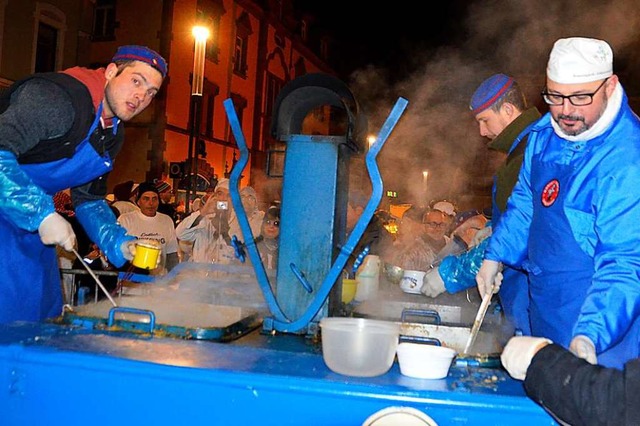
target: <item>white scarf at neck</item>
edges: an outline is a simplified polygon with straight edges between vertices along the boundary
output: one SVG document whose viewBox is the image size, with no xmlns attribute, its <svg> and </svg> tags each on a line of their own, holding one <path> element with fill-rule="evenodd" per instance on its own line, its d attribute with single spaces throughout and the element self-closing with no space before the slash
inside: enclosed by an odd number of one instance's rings
<svg viewBox="0 0 640 426">
<path fill-rule="evenodd" d="M 593 139 L 605 132 L 610 126 L 612 122 L 617 115 L 621 107 L 622 101 L 622 88 L 619 82 L 618 82 L 611 97 L 608 100 L 607 107 L 602 115 L 591 128 L 580 134 L 575 136 L 570 136 L 565 134 L 555 120 L 551 117 L 551 123 L 554 130 L 557 135 L 566 140 L 572 142 L 585 141 Z"/>
</svg>

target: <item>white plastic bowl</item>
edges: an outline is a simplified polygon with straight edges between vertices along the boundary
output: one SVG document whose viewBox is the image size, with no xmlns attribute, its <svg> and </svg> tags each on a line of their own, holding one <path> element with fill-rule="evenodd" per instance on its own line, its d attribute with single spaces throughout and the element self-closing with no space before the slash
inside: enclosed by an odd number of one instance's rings
<svg viewBox="0 0 640 426">
<path fill-rule="evenodd" d="M 451 348 L 426 344 L 406 342 L 398 344 L 397 353 L 401 373 L 406 376 L 424 379 L 440 379 L 447 376 L 453 359 L 457 353 Z"/>
<path fill-rule="evenodd" d="M 329 317 L 320 320 L 323 359 L 328 367 L 334 372 L 348 376 L 367 377 L 382 375 L 390 369 L 393 363 L 398 345 L 400 329 L 399 323 L 360 318 Z"/>
</svg>

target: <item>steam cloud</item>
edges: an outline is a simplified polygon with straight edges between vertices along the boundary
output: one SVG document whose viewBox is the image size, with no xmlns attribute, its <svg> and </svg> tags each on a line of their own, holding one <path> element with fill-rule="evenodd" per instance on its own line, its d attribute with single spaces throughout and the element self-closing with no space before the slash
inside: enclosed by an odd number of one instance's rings
<svg viewBox="0 0 640 426">
<path fill-rule="evenodd" d="M 405 97 L 409 102 L 407 109 L 377 158 L 386 188 L 397 190 L 401 196 L 398 202 L 417 202 L 422 205 L 435 198 L 455 199 L 461 208 L 483 208 L 491 205 L 490 197 L 472 199 L 468 195 L 472 187 L 490 189 L 490 179 L 502 157 L 484 146 L 488 141 L 480 136 L 475 121 L 468 108 L 470 96 L 478 85 L 492 74 L 500 72 L 513 76 L 523 89 L 530 105 L 536 105 L 543 114 L 548 110 L 538 95 L 544 85 L 546 62 L 553 43 L 559 38 L 575 36 L 593 37 L 606 40 L 614 50 L 614 69 L 630 97 L 638 91 L 637 76 L 639 61 L 636 52 L 640 38 L 638 0 L 616 0 L 604 3 L 596 0 L 540 2 L 490 0 L 469 2 L 464 27 L 468 37 L 462 45 L 406 53 L 406 57 L 416 71 L 403 81 L 390 84 L 388 70 L 368 66 L 353 73 L 348 84 L 368 115 L 370 132 L 377 133 L 399 96 Z M 422 171 L 429 170 L 426 195 Z"/>
</svg>

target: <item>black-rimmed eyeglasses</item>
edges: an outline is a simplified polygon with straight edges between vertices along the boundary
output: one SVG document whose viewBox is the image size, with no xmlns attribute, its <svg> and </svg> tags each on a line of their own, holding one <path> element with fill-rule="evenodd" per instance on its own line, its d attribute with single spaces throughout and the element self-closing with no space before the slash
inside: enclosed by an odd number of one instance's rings
<svg viewBox="0 0 640 426">
<path fill-rule="evenodd" d="M 579 94 L 569 95 L 563 95 L 554 93 L 550 93 L 545 90 L 541 93 L 543 99 L 547 104 L 556 106 L 563 105 L 565 99 L 568 99 L 571 104 L 575 106 L 584 106 L 592 104 L 593 100 L 593 96 L 602 88 L 609 78 L 606 78 L 598 87 L 594 92 L 590 93 Z"/>
<path fill-rule="evenodd" d="M 425 222 L 424 224 L 429 227 L 434 228 L 438 228 L 442 229 L 447 227 L 447 223 L 443 222 Z"/>
<path fill-rule="evenodd" d="M 268 225 L 272 225 L 276 227 L 279 227 L 279 223 L 281 223 L 277 220 L 267 220 L 266 223 Z"/>
</svg>

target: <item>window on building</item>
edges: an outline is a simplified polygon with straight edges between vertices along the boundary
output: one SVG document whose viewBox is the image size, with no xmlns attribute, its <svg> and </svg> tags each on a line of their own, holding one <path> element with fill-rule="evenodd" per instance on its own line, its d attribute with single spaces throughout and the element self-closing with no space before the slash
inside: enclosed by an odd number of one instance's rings
<svg viewBox="0 0 640 426">
<path fill-rule="evenodd" d="M 246 99 L 242 96 L 236 93 L 231 93 L 230 97 L 233 103 L 235 112 L 236 112 L 241 129 L 242 127 L 244 111 L 247 107 L 248 103 Z M 228 129 L 229 134 L 227 136 L 227 140 L 233 143 L 236 143 L 235 137 L 229 126 L 229 131 Z"/>
<path fill-rule="evenodd" d="M 234 64 L 233 71 L 237 74 L 242 76 L 246 76 L 247 66 L 247 62 L 246 58 L 247 52 L 246 44 L 247 40 L 237 34 L 236 38 L 234 58 Z"/>
<path fill-rule="evenodd" d="M 9 0 L 0 0 L 0 34 L 4 34 L 5 20 L 5 11 L 8 1 Z M 2 61 L 2 55 L 3 43 L 0 43 L 0 67 L 1 69 Z M 0 78 L 0 88 L 4 87 L 5 85 L 4 79 Z"/>
<path fill-rule="evenodd" d="M 94 15 L 93 30 L 92 39 L 95 41 L 107 41 L 115 39 L 115 34 L 116 22 L 115 18 L 116 4 L 116 0 L 97 0 L 96 3 Z"/>
<path fill-rule="evenodd" d="M 37 46 L 36 50 L 35 67 L 35 72 L 51 72 L 55 71 L 57 39 L 58 31 L 53 27 L 44 23 L 40 22 L 38 28 Z"/>
<path fill-rule="evenodd" d="M 267 72 L 266 79 L 266 86 L 264 104 L 264 109 L 263 132 L 265 138 L 258 141 L 258 145 L 257 149 L 261 151 L 265 151 L 267 146 L 273 138 L 271 138 L 271 130 L 270 128 L 276 100 L 278 94 L 281 90 L 284 84 L 283 80 L 275 75 Z"/>
<path fill-rule="evenodd" d="M 275 105 L 276 98 L 278 94 L 282 88 L 284 84 L 283 80 L 271 73 L 267 73 L 267 77 L 266 78 L 267 82 L 265 102 L 265 106 L 264 110 L 265 112 L 266 122 L 271 123 L 271 117 L 273 113 L 273 109 Z"/>
<path fill-rule="evenodd" d="M 34 36 L 36 43 L 33 53 L 32 66 L 34 72 L 45 72 L 56 71 L 61 68 L 62 61 L 62 57 L 64 50 L 65 32 L 67 31 L 66 16 L 61 10 L 50 4 L 38 2 L 36 6 L 35 18 L 37 23 Z"/>
<path fill-rule="evenodd" d="M 203 86 L 203 120 L 200 122 L 204 125 L 200 132 L 209 138 L 214 138 L 214 112 L 215 99 L 219 92 L 219 86 L 205 79 Z"/>
<path fill-rule="evenodd" d="M 248 44 L 250 36 L 253 33 L 249 16 L 246 12 L 243 12 L 236 22 L 236 34 L 233 72 L 243 77 L 246 77 L 248 68 L 247 57 Z"/>
</svg>

